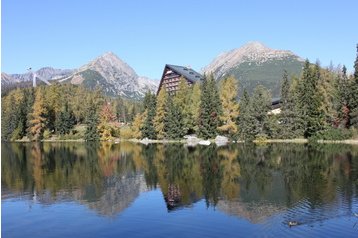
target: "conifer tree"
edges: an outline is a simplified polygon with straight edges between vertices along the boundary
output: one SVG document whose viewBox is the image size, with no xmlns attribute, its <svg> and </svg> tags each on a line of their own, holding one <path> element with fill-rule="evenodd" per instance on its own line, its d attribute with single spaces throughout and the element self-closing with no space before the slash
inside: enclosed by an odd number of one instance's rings
<svg viewBox="0 0 358 238">
<path fill-rule="evenodd" d="M 283 79 L 281 89 L 281 112 L 279 116 L 279 120 L 280 124 L 279 129 L 279 137 L 286 139 L 293 138 L 296 136 L 295 126 L 296 120 L 294 97 L 293 93 L 291 89 L 291 85 L 289 81 L 287 72 L 288 71 L 284 70 Z"/>
<path fill-rule="evenodd" d="M 338 93 L 337 94 L 338 100 L 337 98 L 338 104 L 338 109 L 337 107 L 338 115 L 338 119 L 337 126 L 345 128 L 348 128 L 350 125 L 350 111 L 351 111 L 349 103 L 350 96 L 349 93 L 349 81 L 347 75 L 347 70 L 345 66 L 344 65 L 342 69 L 342 73 L 341 77 L 340 75 L 338 76 L 337 89 Z"/>
<path fill-rule="evenodd" d="M 162 87 L 157 97 L 156 114 L 153 121 L 155 129 L 157 134 L 157 138 L 160 139 L 164 139 L 165 137 L 165 125 L 164 121 L 166 117 L 166 107 L 167 99 L 168 95 L 167 95 L 165 87 Z"/>
<path fill-rule="evenodd" d="M 132 125 L 132 137 L 136 139 L 141 139 L 142 137 L 142 132 L 141 132 L 144 121 L 144 120 L 146 117 L 146 111 L 142 113 L 137 113 L 135 117 L 134 118 Z"/>
<path fill-rule="evenodd" d="M 260 85 L 258 85 L 254 90 L 250 106 L 251 106 L 250 111 L 252 119 L 253 119 L 251 123 L 251 135 L 256 137 L 257 136 L 262 136 L 267 137 L 270 133 L 268 113 L 270 111 L 271 107 L 271 100 L 272 102 L 271 96 L 269 92 L 264 86 Z"/>
<path fill-rule="evenodd" d="M 247 141 L 252 140 L 254 136 L 251 130 L 251 125 L 253 120 L 251 111 L 250 98 L 248 92 L 244 89 L 243 95 L 239 102 L 240 114 L 237 121 L 239 133 L 239 136 L 242 140 Z"/>
<path fill-rule="evenodd" d="M 221 104 L 216 83 L 212 75 L 208 76 L 210 77 L 205 77 L 203 84 L 202 82 L 201 99 L 200 109 L 199 116 L 199 136 L 205 139 L 214 138 L 217 134 L 217 129 L 220 125 L 220 121 L 219 117 L 221 113 Z"/>
<path fill-rule="evenodd" d="M 99 117 L 98 119 L 97 109 L 95 104 L 93 100 L 91 100 L 88 106 L 86 116 L 87 114 L 86 123 L 87 125 L 85 133 L 85 140 L 88 141 L 98 141 L 99 139 L 99 133 L 97 128 L 99 123 Z"/>
<path fill-rule="evenodd" d="M 147 115 L 144 121 L 144 123 L 142 129 L 142 136 L 143 138 L 156 139 L 156 133 L 155 128 L 153 124 L 154 116 L 155 118 L 156 102 L 156 96 L 149 92 L 147 92 L 144 99 L 144 108 L 146 112 L 147 110 Z"/>
<path fill-rule="evenodd" d="M 298 110 L 300 118 L 302 125 L 304 136 L 306 138 L 310 137 L 316 133 L 324 128 L 324 115 L 322 109 L 321 101 L 321 97 L 317 87 L 320 77 L 319 71 L 319 67 L 317 64 L 312 70 L 310 64 L 310 63 L 307 59 L 304 65 L 303 72 L 299 85 L 298 92 Z"/>
<path fill-rule="evenodd" d="M 357 46 L 357 52 L 356 59 L 354 63 L 354 69 L 353 80 L 351 81 L 350 90 L 349 108 L 351 109 L 350 116 L 350 125 L 353 127 L 358 128 L 358 43 Z"/>
<path fill-rule="evenodd" d="M 43 137 L 43 133 L 45 129 L 47 121 L 46 115 L 47 113 L 44 102 L 44 95 L 43 90 L 45 89 L 40 88 L 36 91 L 35 102 L 34 100 L 33 110 L 30 116 L 31 120 L 30 121 L 30 126 L 29 130 L 33 140 L 41 140 Z"/>
<path fill-rule="evenodd" d="M 182 138 L 185 134 L 184 130 L 183 129 L 183 125 L 182 114 L 180 109 L 178 105 L 174 103 L 171 97 L 168 97 L 167 104 L 167 115 L 165 119 L 165 133 L 167 138 L 172 139 L 178 139 Z"/>
<path fill-rule="evenodd" d="M 190 109 L 189 100 L 190 102 L 190 96 L 191 90 L 185 78 L 180 78 L 178 89 L 176 93 L 173 98 L 173 102 L 178 110 L 180 110 L 180 114 L 183 116 L 181 117 L 182 123 L 181 121 L 183 133 L 186 134 L 191 130 L 193 125 L 192 123 L 193 119 L 189 109 Z"/>
<path fill-rule="evenodd" d="M 69 108 L 68 102 L 66 101 L 64 106 L 58 114 L 55 125 L 56 131 L 58 133 L 61 135 L 63 135 L 68 134 L 75 124 L 75 118 L 73 112 Z"/>
<path fill-rule="evenodd" d="M 189 112 L 191 116 L 192 119 L 191 124 L 189 127 L 191 128 L 188 133 L 194 133 L 198 132 L 199 111 L 201 102 L 201 84 L 200 82 L 196 82 L 193 87 L 190 95 L 189 108 Z"/>
<path fill-rule="evenodd" d="M 237 101 L 237 97 L 238 87 L 237 82 L 235 78 L 231 76 L 223 80 L 220 90 L 220 96 L 222 107 L 222 114 L 220 118 L 223 123 L 223 125 L 218 128 L 220 132 L 221 131 L 225 133 L 225 135 L 232 137 L 236 134 L 238 129 L 236 122 L 239 115 L 239 105 Z"/>
</svg>

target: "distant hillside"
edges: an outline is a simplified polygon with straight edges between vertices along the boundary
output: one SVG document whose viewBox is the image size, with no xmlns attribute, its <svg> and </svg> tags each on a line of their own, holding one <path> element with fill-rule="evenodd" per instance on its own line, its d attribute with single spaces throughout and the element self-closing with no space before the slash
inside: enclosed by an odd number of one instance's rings
<svg viewBox="0 0 358 238">
<path fill-rule="evenodd" d="M 87 88 L 92 89 L 99 87 L 108 96 L 120 96 L 131 99 L 141 99 L 148 90 L 156 93 L 158 83 L 145 77 L 138 76 L 134 70 L 126 63 L 119 58 L 114 53 L 109 52 L 99 57 L 78 69 L 72 70 L 66 70 L 54 69 L 50 67 L 46 67 L 36 71 L 36 74 L 45 79 L 50 81 L 51 80 L 62 83 L 71 83 L 77 85 L 83 85 Z M 32 77 L 31 73 L 9 75 L 2 73 L 1 85 L 3 89 L 8 89 L 16 87 L 31 86 Z"/>
<path fill-rule="evenodd" d="M 280 89 L 283 71 L 286 69 L 289 75 L 300 75 L 304 61 L 299 57 L 289 51 L 283 50 L 277 50 L 271 49 L 258 42 L 251 42 L 237 49 L 232 50 L 226 53 L 222 53 L 217 57 L 207 66 L 202 71 L 207 74 L 212 73 L 217 80 L 220 80 L 230 75 L 234 75 L 239 81 L 240 95 L 245 88 L 250 94 L 257 85 L 261 84 L 270 89 L 274 98 L 280 96 Z"/>
</svg>

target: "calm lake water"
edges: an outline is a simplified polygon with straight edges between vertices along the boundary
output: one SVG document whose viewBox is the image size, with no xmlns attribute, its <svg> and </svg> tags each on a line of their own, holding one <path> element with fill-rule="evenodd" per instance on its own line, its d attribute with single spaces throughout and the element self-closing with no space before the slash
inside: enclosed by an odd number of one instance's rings
<svg viewBox="0 0 358 238">
<path fill-rule="evenodd" d="M 307 145 L 287 144 L 275 144 L 260 146 L 238 144 L 221 147 L 215 146 L 188 148 L 183 145 L 145 145 L 130 143 L 108 144 L 60 143 L 33 144 L 29 143 L 1 143 L 2 237 L 207 237 L 358 237 L 358 146 L 338 145 L 323 145 L 313 148 Z M 298 223 L 290 227 L 289 222 Z"/>
</svg>

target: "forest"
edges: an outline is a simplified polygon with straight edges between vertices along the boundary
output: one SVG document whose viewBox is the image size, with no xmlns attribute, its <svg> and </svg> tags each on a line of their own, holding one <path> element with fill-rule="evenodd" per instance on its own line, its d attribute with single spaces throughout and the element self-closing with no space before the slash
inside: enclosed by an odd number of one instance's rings
<svg viewBox="0 0 358 238">
<path fill-rule="evenodd" d="M 179 91 L 174 95 L 169 95 L 163 87 L 157 95 L 148 92 L 142 101 L 132 101 L 119 98 L 112 98 L 104 96 L 99 88 L 91 92 L 83 87 L 69 84 L 56 84 L 34 88 L 19 88 L 11 90 L 2 96 L 1 121 L 1 139 L 5 141 L 26 140 L 36 141 L 46 139 L 60 140 L 81 139 L 88 141 L 138 138 L 145 138 L 161 140 L 168 140 L 182 139 L 185 135 L 194 134 L 203 139 L 211 139 L 221 134 L 232 139 L 246 141 L 273 139 L 307 138 L 312 139 L 340 140 L 357 137 L 358 121 L 358 44 L 353 74 L 348 74 L 345 66 L 322 68 L 319 62 L 313 64 L 306 60 L 300 77 L 283 72 L 281 88 L 281 114 L 270 114 L 272 98 L 269 90 L 259 84 L 250 96 L 245 90 L 242 95 L 238 95 L 238 82 L 232 75 L 219 82 L 215 81 L 212 75 L 205 75 L 203 81 L 190 87 L 183 78 L 179 85 Z"/>
</svg>

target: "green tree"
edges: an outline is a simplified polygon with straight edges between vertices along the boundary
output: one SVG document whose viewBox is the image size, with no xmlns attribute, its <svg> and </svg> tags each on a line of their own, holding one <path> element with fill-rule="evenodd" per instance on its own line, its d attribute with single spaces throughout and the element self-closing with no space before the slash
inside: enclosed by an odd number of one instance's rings
<svg viewBox="0 0 358 238">
<path fill-rule="evenodd" d="M 251 101 L 248 92 L 244 89 L 243 95 L 239 102 L 240 114 L 237 120 L 239 137 L 243 140 L 246 141 L 252 140 L 254 139 L 254 135 L 251 126 L 252 120 L 253 122 L 253 117 L 251 111 Z"/>
<path fill-rule="evenodd" d="M 295 125 L 296 127 L 296 117 L 295 108 L 294 93 L 291 86 L 286 69 L 283 74 L 283 79 L 281 89 L 281 112 L 279 115 L 279 123 L 280 121 L 278 137 L 286 139 L 291 138 L 293 138 L 297 136 Z"/>
<path fill-rule="evenodd" d="M 321 100 L 321 96 L 318 87 L 318 83 L 320 79 L 320 69 L 318 65 L 317 65 L 312 69 L 308 60 L 307 59 L 304 65 L 303 72 L 301 79 L 299 83 L 298 92 L 298 110 L 302 125 L 304 136 L 306 138 L 310 137 L 316 133 L 324 128 L 324 114 L 322 108 Z"/>
<path fill-rule="evenodd" d="M 251 132 L 255 137 L 260 136 L 268 137 L 270 135 L 269 120 L 268 113 L 271 109 L 271 95 L 267 89 L 263 86 L 262 85 L 258 85 L 254 90 L 253 95 L 251 99 L 251 106 L 250 111 L 252 119 L 253 119 L 251 123 Z"/>
<path fill-rule="evenodd" d="M 184 135 L 189 133 L 193 131 L 194 129 L 194 125 L 193 120 L 194 120 L 192 112 L 190 109 L 190 102 L 192 90 L 189 86 L 187 80 L 182 77 L 179 82 L 178 90 L 174 96 L 173 99 L 175 106 L 179 111 L 180 109 L 181 118 L 182 122 L 181 122 Z"/>
<path fill-rule="evenodd" d="M 205 139 L 214 138 L 217 134 L 217 129 L 220 125 L 220 118 L 222 107 L 221 109 L 221 104 L 219 95 L 215 80 L 211 74 L 209 77 L 205 77 L 203 84 L 202 82 L 201 97 L 201 101 L 199 115 L 199 136 Z"/>
<path fill-rule="evenodd" d="M 236 134 L 238 130 L 236 122 L 239 115 L 239 105 L 237 101 L 237 95 L 238 89 L 237 80 L 232 76 L 223 80 L 221 85 L 220 92 L 220 96 L 222 107 L 222 114 L 219 119 L 223 122 L 222 126 L 218 127 L 219 131 L 225 132 L 225 135 L 232 137 Z"/>
<path fill-rule="evenodd" d="M 76 122 L 75 119 L 73 112 L 69 108 L 68 101 L 67 103 L 66 101 L 64 106 L 58 114 L 55 125 L 56 131 L 58 133 L 61 135 L 64 135 L 69 133 L 70 131 L 74 126 Z"/>
<path fill-rule="evenodd" d="M 201 82 L 196 82 L 193 87 L 190 95 L 190 99 L 188 104 L 189 108 L 189 112 L 191 116 L 192 120 L 192 121 L 189 122 L 191 123 L 188 127 L 193 129 L 189 129 L 188 133 L 193 133 L 198 132 L 198 126 L 200 109 L 201 99 Z"/>
<path fill-rule="evenodd" d="M 165 125 L 164 121 L 166 117 L 166 109 L 167 99 L 168 95 L 167 95 L 165 87 L 162 87 L 157 97 L 156 114 L 153 121 L 156 133 L 157 133 L 157 137 L 158 139 L 162 139 L 165 138 Z"/>
<path fill-rule="evenodd" d="M 168 139 L 178 139 L 182 138 L 185 134 L 185 132 L 183 129 L 183 124 L 182 113 L 179 107 L 179 105 L 175 104 L 170 96 L 169 95 L 167 102 L 167 115 L 165 119 L 165 133 Z"/>
<path fill-rule="evenodd" d="M 350 126 L 357 128 L 358 128 L 358 43 L 357 46 L 357 52 L 356 59 L 354 63 L 354 71 L 353 80 L 351 81 L 350 90 L 349 108 L 351 109 L 350 116 Z"/>
<path fill-rule="evenodd" d="M 342 72 L 342 76 L 338 75 L 337 90 L 337 94 L 338 100 L 337 98 L 338 104 L 337 111 L 338 111 L 337 115 L 338 119 L 337 126 L 345 128 L 348 128 L 350 125 L 350 112 L 351 110 L 349 105 L 350 93 L 349 80 L 347 76 L 347 70 L 345 66 L 343 66 Z"/>
<path fill-rule="evenodd" d="M 85 140 L 88 141 L 98 141 L 99 139 L 99 133 L 97 128 L 99 123 L 99 120 L 97 112 L 97 108 L 94 102 L 91 100 L 88 104 L 86 115 L 87 115 L 86 120 L 87 128 L 86 126 L 85 136 Z"/>
<path fill-rule="evenodd" d="M 141 132 L 142 132 L 142 136 L 143 138 L 156 139 L 156 133 L 155 128 L 153 124 L 154 119 L 156 111 L 156 96 L 150 92 L 147 92 L 144 99 L 144 108 L 146 112 L 146 117 L 143 124 Z"/>
</svg>

